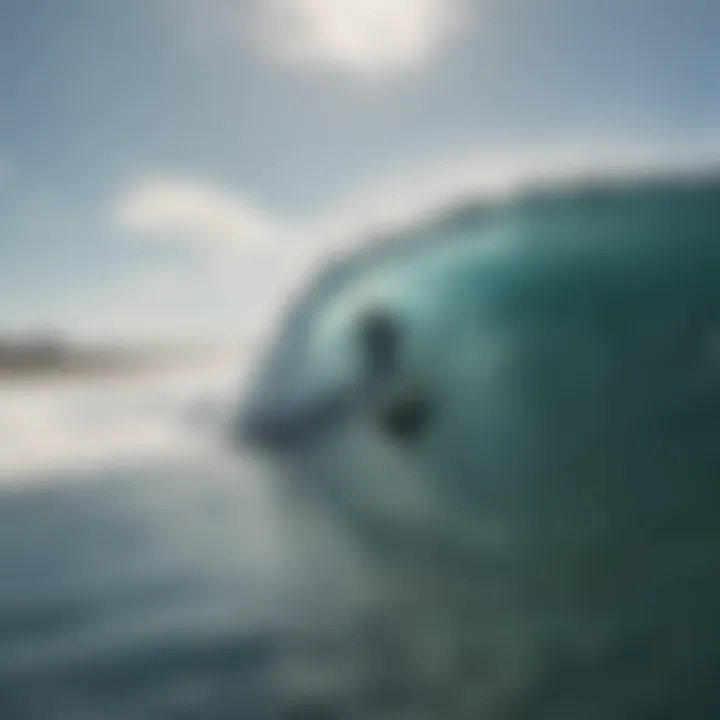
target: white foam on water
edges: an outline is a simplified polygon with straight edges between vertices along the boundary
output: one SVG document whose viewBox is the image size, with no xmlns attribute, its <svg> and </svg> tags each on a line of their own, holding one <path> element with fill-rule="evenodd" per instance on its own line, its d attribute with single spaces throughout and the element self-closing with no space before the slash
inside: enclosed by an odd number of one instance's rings
<svg viewBox="0 0 720 720">
<path fill-rule="evenodd" d="M 211 451 L 224 442 L 224 431 L 234 409 L 242 383 L 244 361 L 235 355 L 219 358 L 188 368 L 156 370 L 134 375 L 114 378 L 91 378 L 8 381 L 0 385 L 0 483 L 27 482 L 33 477 L 100 466 Z"/>
</svg>

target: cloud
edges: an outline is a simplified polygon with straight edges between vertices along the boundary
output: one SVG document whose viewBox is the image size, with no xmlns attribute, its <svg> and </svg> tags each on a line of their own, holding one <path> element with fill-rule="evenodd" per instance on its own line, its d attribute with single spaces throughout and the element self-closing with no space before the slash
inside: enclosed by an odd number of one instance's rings
<svg viewBox="0 0 720 720">
<path fill-rule="evenodd" d="M 265 44 L 278 59 L 301 66 L 327 68 L 365 76 L 396 75 L 413 70 L 423 65 L 441 50 L 461 27 L 462 5 L 460 0 L 257 0 L 265 30 Z"/>
<path fill-rule="evenodd" d="M 128 237 L 190 245 L 195 251 L 191 262 L 154 263 L 131 276 L 123 278 L 115 286 L 103 288 L 103 295 L 76 320 L 75 333 L 82 336 L 121 335 L 131 337 L 159 335 L 210 334 L 229 331 L 238 337 L 259 335 L 290 289 L 301 283 L 324 256 L 326 247 L 313 230 L 306 233 L 292 229 L 259 209 L 257 205 L 232 189 L 196 178 L 161 173 L 133 184 L 110 204 L 109 221 L 114 231 L 119 230 Z"/>
<path fill-rule="evenodd" d="M 142 180 L 132 186 L 115 205 L 113 212 L 115 223 L 120 229 L 149 237 L 172 240 L 180 240 L 194 245 L 209 246 L 233 252 L 266 247 L 278 237 L 279 230 L 265 213 L 252 202 L 216 185 L 195 179 L 178 178 L 170 176 L 159 176 Z"/>
</svg>

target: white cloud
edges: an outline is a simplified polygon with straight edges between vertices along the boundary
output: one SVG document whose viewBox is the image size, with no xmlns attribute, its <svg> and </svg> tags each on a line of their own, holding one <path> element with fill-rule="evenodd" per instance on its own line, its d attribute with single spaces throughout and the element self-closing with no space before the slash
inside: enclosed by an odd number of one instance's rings
<svg viewBox="0 0 720 720">
<path fill-rule="evenodd" d="M 128 337 L 200 335 L 231 332 L 237 337 L 254 337 L 261 334 L 290 289 L 300 283 L 324 255 L 323 239 L 312 233 L 291 232 L 242 196 L 227 188 L 195 178 L 159 174 L 153 178 L 137 182 L 111 204 L 109 219 L 113 227 L 133 237 L 190 244 L 197 250 L 192 265 L 171 263 L 160 266 L 156 264 L 104 291 L 97 303 L 86 309 L 76 323 L 76 334 L 83 336 L 119 335 Z"/>
<path fill-rule="evenodd" d="M 234 194 L 221 187 L 198 180 L 161 176 L 142 180 L 134 185 L 120 200 L 114 209 L 114 219 L 121 229 L 151 237 L 185 241 L 194 244 L 215 246 L 219 249 L 233 252 L 265 247 L 277 238 L 279 231 L 266 214 L 250 201 Z"/>
<path fill-rule="evenodd" d="M 266 45 L 279 59 L 303 66 L 328 68 L 366 76 L 395 75 L 421 67 L 447 44 L 462 26 L 464 0 L 257 0 L 264 24 Z"/>
</svg>

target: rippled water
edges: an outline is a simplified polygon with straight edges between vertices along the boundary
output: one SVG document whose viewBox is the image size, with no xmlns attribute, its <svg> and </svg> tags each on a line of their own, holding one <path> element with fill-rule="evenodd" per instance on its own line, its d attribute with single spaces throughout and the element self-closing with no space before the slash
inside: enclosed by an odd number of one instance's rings
<svg viewBox="0 0 720 720">
<path fill-rule="evenodd" d="M 50 485 L 4 491 L 0 500 L 0 716 L 5 720 L 92 720 L 102 719 L 267 717 L 273 698 L 267 675 L 274 640 L 271 629 L 277 619 L 279 586 L 277 531 L 262 486 L 246 469 L 229 460 L 96 473 L 71 484 L 55 477 Z"/>
</svg>

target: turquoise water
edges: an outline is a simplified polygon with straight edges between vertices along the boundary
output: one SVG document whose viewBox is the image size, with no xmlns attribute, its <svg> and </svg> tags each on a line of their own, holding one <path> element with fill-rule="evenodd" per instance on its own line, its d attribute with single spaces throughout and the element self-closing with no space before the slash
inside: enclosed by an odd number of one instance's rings
<svg viewBox="0 0 720 720">
<path fill-rule="evenodd" d="M 471 720 L 709 720 L 720 716 L 718 625 L 720 535 L 718 486 L 720 419 L 718 332 L 720 325 L 720 180 L 714 178 L 602 184 L 534 192 L 502 204 L 462 209 L 380 247 L 371 246 L 321 275 L 293 308 L 246 406 L 244 427 L 249 440 L 289 466 L 296 481 L 358 535 L 405 605 L 390 616 L 406 652 L 386 670 L 394 685 L 385 695 L 385 715 L 368 712 L 357 717 L 461 718 Z M 393 419 L 405 415 L 408 387 L 424 409 L 408 431 Z M 373 371 L 389 347 L 395 359 L 391 373 Z M 388 340 L 378 356 L 378 326 Z"/>
</svg>

